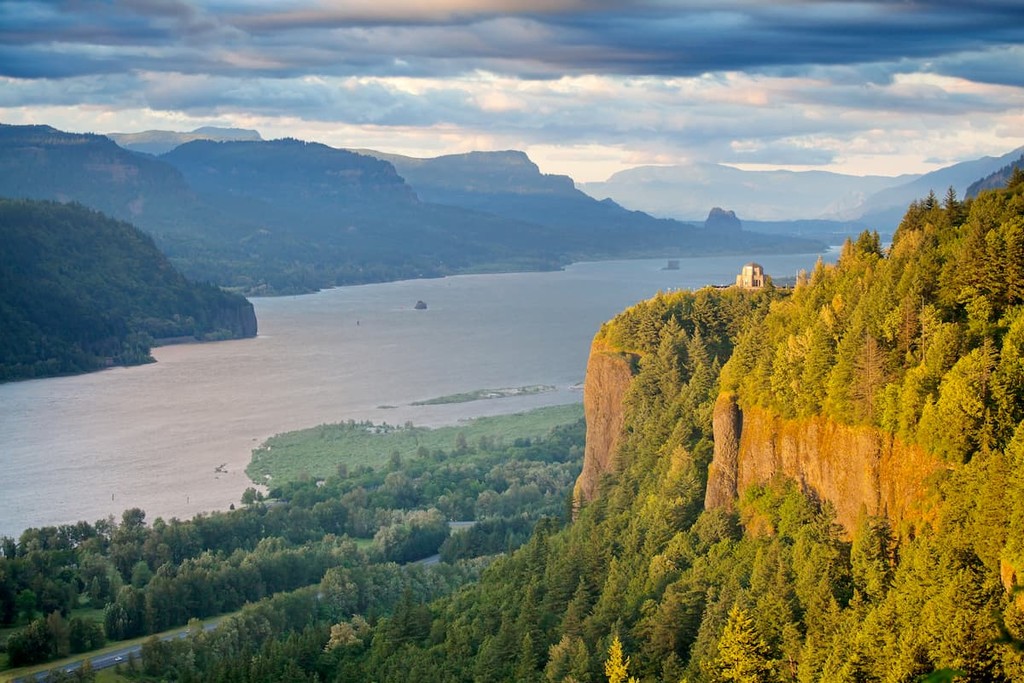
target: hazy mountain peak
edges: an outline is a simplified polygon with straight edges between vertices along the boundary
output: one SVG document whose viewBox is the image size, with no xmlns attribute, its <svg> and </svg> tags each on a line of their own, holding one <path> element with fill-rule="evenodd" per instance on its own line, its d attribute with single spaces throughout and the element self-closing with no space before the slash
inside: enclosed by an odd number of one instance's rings
<svg viewBox="0 0 1024 683">
<path fill-rule="evenodd" d="M 439 156 L 435 158 L 416 158 L 367 150 L 358 151 L 390 162 L 421 196 L 431 196 L 433 190 L 455 191 L 479 194 L 498 193 L 551 194 L 571 194 L 577 191 L 572 178 L 562 175 L 544 174 L 525 152 L 517 150 L 489 151 L 477 151 Z"/>
<path fill-rule="evenodd" d="M 156 155 L 163 154 L 182 144 L 197 140 L 230 141 L 259 141 L 263 139 L 257 130 L 208 126 L 204 126 L 189 132 L 158 130 L 151 130 L 133 133 L 110 133 L 106 135 L 125 149 Z"/>
<path fill-rule="evenodd" d="M 726 210 L 719 207 L 713 207 L 709 213 L 707 218 L 704 222 L 704 229 L 719 232 L 735 232 L 742 229 L 742 223 L 733 210 Z"/>
<path fill-rule="evenodd" d="M 579 188 L 597 199 L 611 197 L 625 207 L 646 211 L 658 216 L 690 220 L 707 215 L 712 207 L 730 206 L 738 213 L 751 220 L 790 220 L 800 218 L 833 217 L 861 204 L 866 197 L 885 188 L 900 184 L 916 177 L 855 176 L 823 171 L 747 171 L 722 164 L 700 162 L 690 164 L 666 166 L 644 166 L 618 172 L 603 182 L 582 183 Z"/>
</svg>

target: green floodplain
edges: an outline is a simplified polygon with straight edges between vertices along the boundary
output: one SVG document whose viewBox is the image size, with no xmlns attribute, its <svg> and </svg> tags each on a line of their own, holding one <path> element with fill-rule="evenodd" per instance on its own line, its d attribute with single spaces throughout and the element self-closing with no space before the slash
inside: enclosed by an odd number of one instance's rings
<svg viewBox="0 0 1024 683">
<path fill-rule="evenodd" d="M 556 426 L 572 423 L 583 417 L 583 404 L 576 403 L 541 408 L 521 413 L 476 418 L 456 425 L 436 428 L 418 427 L 408 422 L 403 425 L 350 421 L 334 424 L 324 424 L 306 429 L 275 435 L 255 449 L 246 473 L 254 482 L 278 484 L 310 477 L 318 479 L 336 474 L 340 465 L 350 468 L 362 466 L 376 468 L 386 463 L 396 453 L 403 458 L 413 456 L 422 449 L 429 451 L 455 449 L 464 444 L 476 445 L 482 440 L 493 445 L 545 436 Z"/>
</svg>

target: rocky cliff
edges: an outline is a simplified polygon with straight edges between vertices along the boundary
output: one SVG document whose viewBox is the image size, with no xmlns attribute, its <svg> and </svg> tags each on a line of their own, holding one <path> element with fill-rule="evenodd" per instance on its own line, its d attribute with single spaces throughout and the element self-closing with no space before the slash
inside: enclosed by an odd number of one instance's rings
<svg viewBox="0 0 1024 683">
<path fill-rule="evenodd" d="M 780 474 L 799 483 L 808 493 L 833 505 L 837 520 L 848 532 L 853 530 L 861 512 L 889 518 L 896 528 L 915 526 L 931 517 L 928 481 L 945 467 L 942 463 L 919 447 L 869 427 L 842 425 L 821 416 L 796 420 L 783 419 L 761 408 L 741 409 L 734 394 L 721 394 L 713 411 L 714 455 L 710 468 L 704 507 L 732 509 L 737 496 L 752 485 L 763 484 Z M 594 500 L 602 475 L 616 471 L 615 456 L 624 425 L 624 398 L 632 379 L 633 358 L 595 340 L 589 358 L 584 392 L 587 438 L 583 469 L 574 488 L 574 501 L 579 505 Z"/>
<path fill-rule="evenodd" d="M 837 521 L 848 531 L 852 530 L 861 511 L 889 518 L 897 528 L 929 519 L 928 483 L 930 477 L 943 469 L 943 464 L 918 446 L 905 443 L 872 427 L 842 425 L 820 416 L 802 419 L 783 419 L 761 408 L 752 407 L 742 411 L 733 394 L 723 394 L 716 403 L 713 422 L 715 445 L 705 501 L 705 508 L 731 507 L 737 495 L 750 486 L 764 483 L 779 474 L 798 482 L 806 491 L 834 505 Z"/>
<path fill-rule="evenodd" d="M 624 422 L 624 398 L 633 374 L 633 357 L 629 354 L 618 352 L 601 341 L 595 340 L 590 351 L 584 388 L 584 408 L 587 427 L 585 454 L 583 468 L 574 487 L 574 501 L 577 506 L 594 499 L 602 475 L 615 470 L 615 453 L 620 441 Z"/>
</svg>

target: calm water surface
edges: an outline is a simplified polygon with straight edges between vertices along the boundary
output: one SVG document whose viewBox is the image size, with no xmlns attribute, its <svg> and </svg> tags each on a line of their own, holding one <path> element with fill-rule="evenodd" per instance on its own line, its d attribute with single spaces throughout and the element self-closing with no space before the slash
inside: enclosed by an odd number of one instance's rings
<svg viewBox="0 0 1024 683">
<path fill-rule="evenodd" d="M 600 324 L 631 304 L 662 290 L 731 282 L 747 257 L 683 258 L 680 271 L 662 270 L 665 260 L 618 261 L 576 264 L 560 272 L 463 276 L 340 288 L 303 296 L 254 300 L 261 335 L 255 339 L 156 348 L 157 363 L 78 376 L 0 385 L 0 535 L 17 535 L 27 527 L 103 518 L 133 506 L 145 509 L 148 519 L 190 516 L 236 503 L 249 482 L 243 471 L 255 446 L 274 433 L 350 419 L 437 426 L 467 418 L 580 401 L 589 343 Z M 410 406 L 411 402 L 458 392 L 537 384 L 556 385 L 556 392 L 441 406 Z M 753 257 L 779 278 L 813 266 L 817 255 Z M 427 311 L 412 310 L 418 299 L 428 303 Z"/>
</svg>

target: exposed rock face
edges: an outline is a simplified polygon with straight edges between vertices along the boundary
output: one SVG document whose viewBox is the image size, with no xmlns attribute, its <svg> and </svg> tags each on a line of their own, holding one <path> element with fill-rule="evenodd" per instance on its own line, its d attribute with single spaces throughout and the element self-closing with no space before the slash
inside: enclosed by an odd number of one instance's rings
<svg viewBox="0 0 1024 683">
<path fill-rule="evenodd" d="M 742 430 L 742 416 L 733 394 L 723 394 L 717 399 L 713 414 L 714 448 L 713 460 L 709 467 L 709 476 L 705 499 L 705 508 L 725 508 L 731 510 L 738 490 L 737 480 L 740 437 Z"/>
<path fill-rule="evenodd" d="M 258 323 L 252 303 L 247 300 L 242 300 L 237 306 L 223 310 L 221 315 L 222 319 L 220 322 L 232 332 L 234 336 L 245 338 L 257 336 L 258 330 Z"/>
<path fill-rule="evenodd" d="M 615 453 L 620 442 L 624 420 L 623 401 L 632 379 L 632 364 L 628 355 L 614 351 L 595 341 L 589 356 L 584 387 L 584 408 L 587 426 L 586 442 L 583 467 L 574 488 L 574 501 L 578 505 L 593 499 L 596 494 L 601 475 L 615 470 Z"/>
<path fill-rule="evenodd" d="M 927 520 L 929 514 L 927 496 L 929 476 L 945 468 L 941 462 L 916 445 L 906 444 L 874 428 L 840 425 L 821 416 L 789 421 L 756 406 L 741 412 L 732 396 L 722 396 L 716 405 L 714 417 L 715 453 L 709 473 L 706 507 L 729 507 L 737 495 L 751 485 L 765 483 L 778 473 L 798 482 L 805 490 L 834 505 L 837 520 L 848 532 L 852 531 L 862 508 L 872 515 L 885 515 L 896 525 Z"/>
<path fill-rule="evenodd" d="M 762 408 L 741 409 L 734 394 L 720 395 L 713 413 L 714 447 L 704 507 L 732 509 L 739 494 L 752 485 L 763 484 L 780 474 L 799 483 L 806 492 L 833 505 L 837 521 L 848 533 L 853 531 L 861 511 L 890 518 L 896 528 L 930 522 L 931 513 L 928 480 L 947 466 L 915 444 L 908 444 L 872 427 L 842 425 L 821 416 L 793 420 L 781 418 Z M 591 348 L 584 388 L 584 407 L 587 424 L 587 436 L 583 468 L 574 488 L 574 501 L 577 506 L 595 499 L 602 475 L 617 471 L 616 452 L 621 440 L 625 416 L 624 399 L 633 377 L 631 357 L 596 341 Z"/>
<path fill-rule="evenodd" d="M 705 230 L 721 233 L 732 233 L 739 232 L 742 228 L 742 223 L 733 210 L 725 210 L 719 207 L 713 207 L 704 223 Z"/>
</svg>

